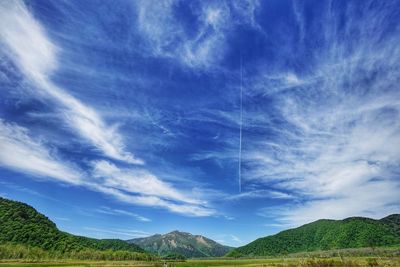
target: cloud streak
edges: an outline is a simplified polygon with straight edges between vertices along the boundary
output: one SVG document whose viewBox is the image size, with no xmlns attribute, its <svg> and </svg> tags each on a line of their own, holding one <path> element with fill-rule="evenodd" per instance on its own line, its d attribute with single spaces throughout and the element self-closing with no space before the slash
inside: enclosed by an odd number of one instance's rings
<svg viewBox="0 0 400 267">
<path fill-rule="evenodd" d="M 55 152 L 51 153 L 40 141 L 34 140 L 28 135 L 27 129 L 18 126 L 14 124 L 9 124 L 0 119 L 0 165 L 36 176 L 56 179 L 59 181 L 77 185 L 82 183 L 82 174 L 76 170 L 72 164 L 70 166 L 59 159 Z"/>
<path fill-rule="evenodd" d="M 147 172 L 142 170 L 126 169 L 122 169 L 107 161 L 98 161 L 93 163 L 94 166 L 93 171 L 93 176 L 101 180 L 103 184 L 109 187 L 116 188 L 116 187 L 124 190 L 138 194 L 157 196 L 172 200 L 176 200 L 194 204 L 199 204 L 199 202 L 193 200 L 183 195 L 174 189 L 168 184 L 163 182 L 153 175 Z"/>
<path fill-rule="evenodd" d="M 199 205 L 187 203 L 183 201 L 174 202 L 152 195 L 142 195 L 132 194 L 132 192 L 125 192 L 121 190 L 105 185 L 93 183 L 90 183 L 86 185 L 93 190 L 104 193 L 117 199 L 124 202 L 138 205 L 145 206 L 163 208 L 175 213 L 187 216 L 198 217 L 203 217 L 215 215 L 216 211 L 214 209 Z"/>
<path fill-rule="evenodd" d="M 137 158 L 129 152 L 125 151 L 125 147 L 122 136 L 118 133 L 116 127 L 107 125 L 98 113 L 72 96 L 64 89 L 59 87 L 51 81 L 51 74 L 56 71 L 58 65 L 57 54 L 63 52 L 52 43 L 41 26 L 29 12 L 22 1 L 3 1 L 0 5 L 0 13 L 2 20 L 0 31 L 3 52 L 7 54 L 26 76 L 30 80 L 35 84 L 38 90 L 38 97 L 49 99 L 58 103 L 58 109 L 64 121 L 78 134 L 87 140 L 97 149 L 109 157 L 115 159 L 134 164 L 143 164 L 142 160 Z"/>
<path fill-rule="evenodd" d="M 114 209 L 107 207 L 102 207 L 96 210 L 96 211 L 100 213 L 111 215 L 115 215 L 132 217 L 133 218 L 139 221 L 146 222 L 150 222 L 151 220 L 151 219 L 141 216 L 135 213 L 133 213 L 129 211 L 118 209 Z"/>
<path fill-rule="evenodd" d="M 83 229 L 90 232 L 94 233 L 98 236 L 116 236 L 114 235 L 120 236 L 124 239 L 129 238 L 133 238 L 146 237 L 152 234 L 142 231 L 138 230 L 124 229 L 102 229 L 95 227 L 84 227 Z"/>
<path fill-rule="evenodd" d="M 206 203 L 186 196 L 169 185 L 163 182 L 156 177 L 142 170 L 138 171 L 131 169 L 121 169 L 110 163 L 105 161 L 99 161 L 94 163 L 93 176 L 80 170 L 78 167 L 60 158 L 55 152 L 51 152 L 48 146 L 30 137 L 26 128 L 0 121 L 0 166 L 6 167 L 23 173 L 27 173 L 37 177 L 57 181 L 76 186 L 82 186 L 94 191 L 100 192 L 113 197 L 124 202 L 137 205 L 162 208 L 187 216 L 209 216 L 213 215 L 217 212 L 210 208 L 206 207 Z M 118 215 L 130 215 L 141 221 L 148 221 L 149 219 L 138 215 L 121 210 L 109 210 L 108 213 Z M 107 211 L 103 209 L 103 214 Z"/>
</svg>

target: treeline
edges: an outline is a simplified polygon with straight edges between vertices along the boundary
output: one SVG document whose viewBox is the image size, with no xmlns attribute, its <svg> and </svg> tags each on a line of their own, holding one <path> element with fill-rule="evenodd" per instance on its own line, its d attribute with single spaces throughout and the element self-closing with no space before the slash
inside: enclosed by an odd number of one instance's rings
<svg viewBox="0 0 400 267">
<path fill-rule="evenodd" d="M 62 252 L 54 250 L 52 251 L 47 251 L 37 247 L 32 247 L 23 245 L 13 244 L 2 244 L 0 247 L 0 259 L 12 259 L 19 260 L 17 259 L 30 260 L 41 260 L 39 261 L 48 260 L 73 259 L 74 260 L 97 260 L 101 261 L 106 260 L 125 261 L 157 261 L 158 257 L 150 254 L 133 252 L 125 251 L 119 251 L 107 250 L 103 251 L 86 249 L 85 250 L 68 252 Z"/>
<path fill-rule="evenodd" d="M 173 262 L 180 261 L 186 261 L 186 257 L 180 254 L 176 253 L 172 253 L 162 257 L 161 259 L 165 261 L 175 261 Z"/>
</svg>

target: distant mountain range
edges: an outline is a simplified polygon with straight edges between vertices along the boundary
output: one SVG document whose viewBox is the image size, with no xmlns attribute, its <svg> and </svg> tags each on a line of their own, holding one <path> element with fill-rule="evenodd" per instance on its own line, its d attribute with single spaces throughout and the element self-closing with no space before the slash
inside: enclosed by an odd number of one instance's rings
<svg viewBox="0 0 400 267">
<path fill-rule="evenodd" d="M 129 243 L 133 243 L 139 246 L 145 250 L 162 256 L 165 256 L 169 254 L 179 254 L 188 258 L 199 257 L 221 257 L 228 253 L 233 248 L 222 245 L 210 239 L 200 235 L 191 235 L 193 234 L 178 231 L 174 231 L 163 235 L 158 234 L 148 237 L 128 240 Z"/>
<path fill-rule="evenodd" d="M 266 256 L 272 256 L 292 253 L 325 250 L 348 248 L 374 247 L 385 246 L 400 246 L 400 214 L 394 214 L 378 220 L 360 217 L 353 217 L 342 220 L 328 220 L 324 219 L 313 222 L 294 229 L 287 230 L 274 235 L 258 239 L 244 246 L 235 249 L 229 252 L 227 256 L 238 257 Z"/>
<path fill-rule="evenodd" d="M 32 207 L 26 204 L 19 202 L 5 199 L 0 197 L 0 244 L 8 243 L 13 244 L 19 244 L 31 247 L 37 247 L 47 251 L 56 251 L 60 253 L 83 251 L 83 250 L 102 251 L 106 250 L 135 252 L 144 253 L 145 251 L 137 245 L 116 239 L 97 239 L 73 235 L 59 230 L 54 223 L 45 216 L 37 211 Z"/>
<path fill-rule="evenodd" d="M 133 252 L 137 255 L 143 255 L 143 259 L 149 256 L 148 252 L 164 256 L 179 254 L 188 258 L 197 257 L 218 257 L 226 255 L 232 257 L 274 256 L 292 253 L 349 248 L 353 248 L 391 246 L 400 247 L 400 214 L 394 214 L 379 220 L 360 217 L 353 217 L 342 220 L 319 220 L 296 228 L 283 231 L 275 235 L 260 238 L 244 246 L 234 249 L 220 244 L 203 236 L 176 231 L 163 235 L 159 234 L 144 238 L 139 238 L 126 241 L 115 239 L 97 239 L 73 235 L 59 230 L 53 222 L 30 206 L 20 202 L 5 199 L 0 197 L 0 245 L 5 244 L 23 245 L 27 247 L 37 247 L 47 251 L 57 252 L 61 255 L 85 251 L 118 251 Z"/>
</svg>

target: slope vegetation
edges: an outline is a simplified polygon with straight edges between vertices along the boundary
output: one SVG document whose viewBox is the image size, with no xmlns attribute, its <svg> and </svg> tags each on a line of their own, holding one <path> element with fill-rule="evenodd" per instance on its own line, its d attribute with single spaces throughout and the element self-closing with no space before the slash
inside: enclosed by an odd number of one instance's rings
<svg viewBox="0 0 400 267">
<path fill-rule="evenodd" d="M 102 240 L 72 235 L 58 230 L 55 224 L 46 217 L 38 212 L 32 207 L 23 203 L 0 198 L 0 243 L 5 243 L 16 244 L 35 247 L 48 251 L 56 251 L 61 253 L 72 252 L 76 252 L 85 250 L 106 251 L 104 250 L 136 252 L 142 253 L 145 251 L 134 244 L 130 244 L 124 241 L 115 239 L 102 239 Z"/>
<path fill-rule="evenodd" d="M 233 250 L 227 255 L 232 257 L 253 256 L 270 256 L 282 254 L 333 249 L 390 246 L 400 245 L 400 234 L 399 230 L 400 214 L 394 214 L 379 220 L 360 217 L 354 217 L 341 220 L 319 220 L 294 229 L 287 230 L 274 235 L 258 239 L 246 245 Z"/>
</svg>

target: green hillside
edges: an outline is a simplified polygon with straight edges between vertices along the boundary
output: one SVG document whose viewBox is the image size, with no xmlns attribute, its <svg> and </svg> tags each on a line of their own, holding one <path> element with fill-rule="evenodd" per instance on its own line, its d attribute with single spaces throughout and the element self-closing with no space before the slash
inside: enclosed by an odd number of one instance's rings
<svg viewBox="0 0 400 267">
<path fill-rule="evenodd" d="M 282 254 L 322 250 L 326 250 L 344 248 L 354 248 L 388 246 L 400 245 L 400 234 L 399 230 L 400 214 L 394 214 L 380 220 L 358 217 L 354 217 L 341 220 L 319 220 L 294 229 L 287 230 L 274 235 L 258 239 L 246 245 L 233 250 L 227 255 L 232 257 L 253 256 L 270 256 Z"/>
<path fill-rule="evenodd" d="M 46 251 L 55 251 L 60 253 L 77 252 L 86 250 L 103 251 L 107 250 L 116 251 L 138 252 L 141 253 L 145 252 L 141 248 L 134 244 L 130 244 L 124 241 L 115 239 L 104 239 L 102 240 L 72 235 L 58 230 L 55 224 L 46 217 L 38 212 L 32 207 L 26 204 L 1 198 L 0 199 L 0 244 L 18 244 L 40 248 Z"/>
<path fill-rule="evenodd" d="M 178 231 L 174 231 L 163 235 L 158 234 L 148 237 L 129 240 L 127 241 L 138 245 L 147 251 L 163 256 L 171 254 L 179 254 L 188 258 L 199 257 L 219 257 L 224 255 L 229 252 L 232 248 L 220 244 L 208 238 L 198 235 L 191 235 L 193 234 Z"/>
</svg>

